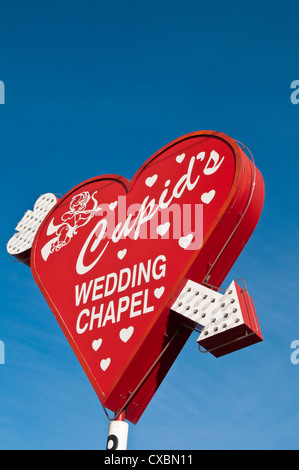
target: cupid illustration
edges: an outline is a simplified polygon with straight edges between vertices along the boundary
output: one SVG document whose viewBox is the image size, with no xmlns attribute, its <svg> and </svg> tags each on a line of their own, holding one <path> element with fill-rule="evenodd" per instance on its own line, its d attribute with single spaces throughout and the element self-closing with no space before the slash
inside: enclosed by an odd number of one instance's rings
<svg viewBox="0 0 299 470">
<path fill-rule="evenodd" d="M 47 230 L 47 235 L 52 235 L 55 233 L 56 237 L 51 239 L 42 249 L 42 255 L 45 261 L 50 254 L 59 251 L 62 247 L 66 246 L 77 233 L 79 228 L 80 228 L 87 224 L 101 208 L 98 202 L 95 198 L 96 190 L 91 196 L 88 190 L 74 196 L 71 201 L 69 206 L 69 210 L 62 215 L 61 218 L 62 223 L 58 225 L 54 225 L 52 218 Z"/>
</svg>

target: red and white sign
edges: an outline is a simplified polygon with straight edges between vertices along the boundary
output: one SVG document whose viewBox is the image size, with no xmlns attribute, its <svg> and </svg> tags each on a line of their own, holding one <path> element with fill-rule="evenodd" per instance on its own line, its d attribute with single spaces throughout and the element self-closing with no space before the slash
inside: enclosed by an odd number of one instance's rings
<svg viewBox="0 0 299 470">
<path fill-rule="evenodd" d="M 183 326 L 170 308 L 188 279 L 200 283 L 206 281 L 219 287 L 254 229 L 262 209 L 264 194 L 263 180 L 259 172 L 234 140 L 221 133 L 206 131 L 186 135 L 169 144 L 154 155 L 139 169 L 131 181 L 117 175 L 106 175 L 93 178 L 77 186 L 59 200 L 43 221 L 34 239 L 30 263 L 34 277 L 104 406 L 116 413 L 126 405 L 126 419 L 136 423 L 192 331 Z"/>
</svg>

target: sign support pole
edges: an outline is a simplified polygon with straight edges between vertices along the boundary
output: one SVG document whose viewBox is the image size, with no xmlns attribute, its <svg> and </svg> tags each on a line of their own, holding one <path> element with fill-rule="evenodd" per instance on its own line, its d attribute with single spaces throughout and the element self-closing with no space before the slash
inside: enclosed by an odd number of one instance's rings
<svg viewBox="0 0 299 470">
<path fill-rule="evenodd" d="M 116 419 L 111 421 L 109 425 L 107 444 L 106 450 L 127 450 L 128 431 L 129 427 L 128 423 L 125 420 L 125 411 L 123 411 Z"/>
</svg>

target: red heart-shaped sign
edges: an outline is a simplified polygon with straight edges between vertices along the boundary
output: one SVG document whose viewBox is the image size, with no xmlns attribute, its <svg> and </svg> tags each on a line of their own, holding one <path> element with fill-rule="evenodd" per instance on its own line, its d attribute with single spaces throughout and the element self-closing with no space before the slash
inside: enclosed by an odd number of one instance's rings
<svg viewBox="0 0 299 470">
<path fill-rule="evenodd" d="M 136 423 L 190 334 L 169 307 L 188 278 L 199 283 L 207 282 L 219 286 L 251 234 L 262 211 L 264 189 L 261 175 L 237 144 L 224 134 L 213 132 L 197 132 L 185 136 L 169 144 L 150 158 L 141 168 L 130 182 L 123 177 L 109 175 L 93 178 L 75 187 L 59 201 L 45 219 L 36 235 L 31 254 L 31 265 L 34 277 L 88 376 L 103 405 L 113 411 L 126 408 L 126 419 Z"/>
</svg>

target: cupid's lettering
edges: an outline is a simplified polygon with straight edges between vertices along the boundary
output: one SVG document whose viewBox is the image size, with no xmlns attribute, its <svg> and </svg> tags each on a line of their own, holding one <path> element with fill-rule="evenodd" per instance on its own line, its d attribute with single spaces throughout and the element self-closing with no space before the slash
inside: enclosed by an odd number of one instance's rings
<svg viewBox="0 0 299 470">
<path fill-rule="evenodd" d="M 121 238 L 129 236 L 134 230 L 134 240 L 138 238 L 141 228 L 145 224 L 155 216 L 158 210 L 167 209 L 174 199 L 179 199 L 186 189 L 192 192 L 199 180 L 199 174 L 193 182 L 192 173 L 196 157 L 192 156 L 190 160 L 187 172 L 179 179 L 174 187 L 171 195 L 167 201 L 166 200 L 168 193 L 168 187 L 161 193 L 158 204 L 154 198 L 149 201 L 149 195 L 145 198 L 136 217 L 132 222 L 133 215 L 131 213 L 124 222 L 120 222 L 113 231 L 110 239 L 114 242 L 118 242 Z M 105 251 L 110 241 L 108 240 L 99 255 L 88 265 L 84 264 L 85 255 L 88 251 L 93 252 L 104 238 L 107 226 L 107 221 L 101 220 L 94 228 L 83 245 L 77 261 L 76 268 L 78 274 L 84 274 L 91 270 L 97 263 L 100 259 Z M 97 235 L 97 239 L 93 242 L 94 235 Z M 169 180 L 164 184 L 169 185 Z"/>
<path fill-rule="evenodd" d="M 128 215 L 125 209 L 117 224 L 111 211 L 106 211 L 107 217 L 103 218 L 105 203 L 100 206 L 95 196 L 97 191 L 91 194 L 87 191 L 75 195 L 70 202 L 69 210 L 62 215 L 59 223 L 54 225 L 53 218 L 48 225 L 47 234 L 55 236 L 42 247 L 42 257 L 46 261 L 51 254 L 58 251 L 71 242 L 72 238 L 80 231 L 83 226 L 88 224 L 92 218 L 102 216 L 101 220 L 94 226 L 82 246 L 76 264 L 76 270 L 79 275 L 89 272 L 99 261 L 105 252 L 110 242 L 116 243 L 121 239 L 129 237 L 135 240 L 142 238 L 147 228 L 147 222 L 157 220 L 160 214 L 163 221 L 168 211 L 175 208 L 175 200 L 179 200 L 186 191 L 192 191 L 198 184 L 200 177 L 198 170 L 196 175 L 195 162 L 204 162 L 203 174 L 208 176 L 214 174 L 221 166 L 225 157 L 220 158 L 219 154 L 214 150 L 210 152 L 208 159 L 205 152 L 201 152 L 196 156 L 191 156 L 186 173 L 181 176 L 175 184 L 171 184 L 171 179 L 166 179 L 164 187 L 158 199 L 146 196 L 141 204 L 134 204 L 130 206 Z M 156 182 L 160 175 L 155 174 L 146 179 L 150 188 Z M 175 159 L 180 164 L 182 160 L 182 154 Z M 85 262 L 88 254 L 89 262 Z M 167 229 L 167 224 L 161 230 Z M 107 207 L 114 206 L 115 202 Z M 173 227 L 173 231 L 178 229 Z M 119 209 L 121 205 L 119 200 Z"/>
</svg>

